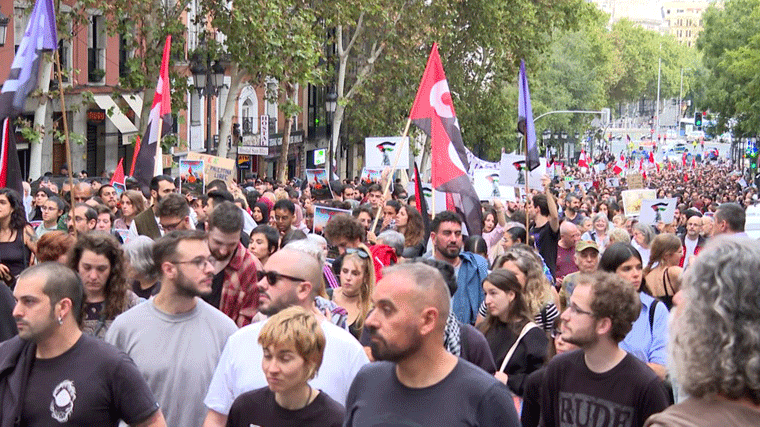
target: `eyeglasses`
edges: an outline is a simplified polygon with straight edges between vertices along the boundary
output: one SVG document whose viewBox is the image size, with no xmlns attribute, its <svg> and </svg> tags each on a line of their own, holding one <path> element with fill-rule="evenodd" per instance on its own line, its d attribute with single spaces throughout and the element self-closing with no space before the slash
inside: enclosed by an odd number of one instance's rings
<svg viewBox="0 0 760 427">
<path fill-rule="evenodd" d="M 200 269 L 201 269 L 207 265 L 205 264 L 209 264 L 213 267 L 215 259 L 212 257 L 207 258 L 201 257 L 197 257 L 193 259 L 188 261 L 169 261 L 173 264 L 191 264 Z"/>
<path fill-rule="evenodd" d="M 571 303 L 569 307 L 570 311 L 575 314 L 579 314 L 588 315 L 594 317 L 594 313 L 592 312 L 583 310 L 576 305 L 575 303 Z"/>
<path fill-rule="evenodd" d="M 184 218 L 173 224 L 169 224 L 167 225 L 161 224 L 161 227 L 167 232 L 176 230 L 184 220 Z"/>
<path fill-rule="evenodd" d="M 355 254 L 357 254 L 360 258 L 365 259 L 369 258 L 369 254 L 367 252 L 360 248 L 347 248 L 345 251 L 346 255 Z"/>
<path fill-rule="evenodd" d="M 296 277 L 287 275 L 272 271 L 267 272 L 262 270 L 257 272 L 257 281 L 261 281 L 265 276 L 267 281 L 270 286 L 274 286 L 280 279 L 284 278 L 293 281 L 300 282 L 304 282 L 307 280 L 300 278 Z"/>
</svg>

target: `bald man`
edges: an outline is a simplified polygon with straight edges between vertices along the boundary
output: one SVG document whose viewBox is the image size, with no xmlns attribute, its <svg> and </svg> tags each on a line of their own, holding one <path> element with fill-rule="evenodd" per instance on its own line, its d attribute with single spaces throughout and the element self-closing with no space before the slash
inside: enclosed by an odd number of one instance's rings
<svg viewBox="0 0 760 427">
<path fill-rule="evenodd" d="M 209 409 L 203 427 L 225 426 L 231 405 L 236 397 L 245 392 L 266 387 L 267 382 L 261 367 L 263 353 L 257 338 L 265 320 L 242 328 L 229 338 L 220 358 L 204 402 Z M 313 255 L 297 250 L 286 248 L 276 252 L 267 260 L 263 271 L 259 271 L 259 312 L 271 316 L 288 307 L 299 306 L 319 314 L 313 302 L 323 284 L 322 266 Z M 369 362 L 359 342 L 347 331 L 333 324 L 322 316 L 321 325 L 326 337 L 326 346 L 321 366 L 316 376 L 308 384 L 326 393 L 337 402 L 345 402 L 349 386 L 360 368 Z"/>
<path fill-rule="evenodd" d="M 555 277 L 559 286 L 564 278 L 568 274 L 578 271 L 579 269 L 574 260 L 576 243 L 580 242 L 581 234 L 577 226 L 573 223 L 566 220 L 561 223 L 560 228 L 560 239 L 558 242 L 556 268 L 556 272 Z"/>
<path fill-rule="evenodd" d="M 386 268 L 372 295 L 374 309 L 364 323 L 370 330 L 372 356 L 378 361 L 363 367 L 351 386 L 346 403 L 346 426 L 385 425 L 516 426 L 520 425 L 510 391 L 504 384 L 474 365 L 449 353 L 444 346 L 444 330 L 450 307 L 449 291 L 440 273 L 434 268 L 417 262 Z M 431 410 L 431 402 L 443 403 Z"/>
<path fill-rule="evenodd" d="M 71 204 L 83 203 L 87 201 L 92 198 L 92 187 L 89 183 L 85 182 L 79 182 L 72 188 L 71 193 Z"/>
</svg>

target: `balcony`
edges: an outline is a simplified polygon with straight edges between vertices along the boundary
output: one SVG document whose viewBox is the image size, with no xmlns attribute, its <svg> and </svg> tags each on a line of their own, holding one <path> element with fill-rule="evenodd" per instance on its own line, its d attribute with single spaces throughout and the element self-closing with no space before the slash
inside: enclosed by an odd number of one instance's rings
<svg viewBox="0 0 760 427">
<path fill-rule="evenodd" d="M 249 135 L 253 135 L 254 133 L 253 128 L 254 130 L 254 118 L 252 117 L 243 117 L 242 120 L 242 135 L 244 136 Z"/>
</svg>

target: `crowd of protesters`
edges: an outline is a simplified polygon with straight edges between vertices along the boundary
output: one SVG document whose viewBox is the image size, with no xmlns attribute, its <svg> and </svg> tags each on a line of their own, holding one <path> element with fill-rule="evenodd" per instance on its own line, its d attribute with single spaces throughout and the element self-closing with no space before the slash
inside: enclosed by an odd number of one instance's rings
<svg viewBox="0 0 760 427">
<path fill-rule="evenodd" d="M 744 234 L 746 208 L 757 202 L 757 189 L 750 187 L 726 163 L 699 164 L 650 172 L 646 183 L 661 198 L 678 199 L 672 223 L 643 224 L 623 209 L 624 179 L 615 187 L 601 175 L 570 166 L 519 202 L 494 200 L 482 202 L 482 235 L 470 235 L 460 212 L 427 213 L 397 180 L 387 195 L 382 182 L 334 181 L 327 186 L 253 178 L 240 183 L 211 180 L 202 194 L 190 191 L 171 176 L 156 175 L 144 192 L 129 178 L 123 193 L 97 179 L 57 180 L 46 177 L 24 186 L 25 194 L 0 188 L 0 322 L 0 425 L 118 425 L 119 421 L 138 426 L 374 426 L 387 425 L 498 426 L 752 426 L 760 421 L 760 279 L 760 243 Z M 322 226 L 314 223 L 319 206 L 344 210 Z"/>
</svg>

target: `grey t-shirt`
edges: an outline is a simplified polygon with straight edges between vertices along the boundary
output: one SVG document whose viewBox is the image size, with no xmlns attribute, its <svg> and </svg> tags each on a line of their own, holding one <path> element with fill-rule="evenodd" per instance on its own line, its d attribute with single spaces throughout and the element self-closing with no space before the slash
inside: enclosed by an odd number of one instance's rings
<svg viewBox="0 0 760 427">
<path fill-rule="evenodd" d="M 344 426 L 447 426 L 451 427 L 468 426 L 497 426 L 501 427 L 520 426 L 512 395 L 506 386 L 478 367 L 460 358 L 458 363 L 451 373 L 438 383 L 432 386 L 419 389 L 413 389 L 405 386 L 397 379 L 394 363 L 382 361 L 365 365 L 357 375 L 351 386 L 346 402 L 346 420 Z"/>
<path fill-rule="evenodd" d="M 169 426 L 201 426 L 207 411 L 203 402 L 220 355 L 228 337 L 238 330 L 234 322 L 220 311 L 196 297 L 197 305 L 192 311 L 177 315 L 171 315 L 156 309 L 153 298 L 125 312 L 116 318 L 105 336 L 105 340 L 125 352 L 132 358 L 156 397 Z"/>
</svg>

